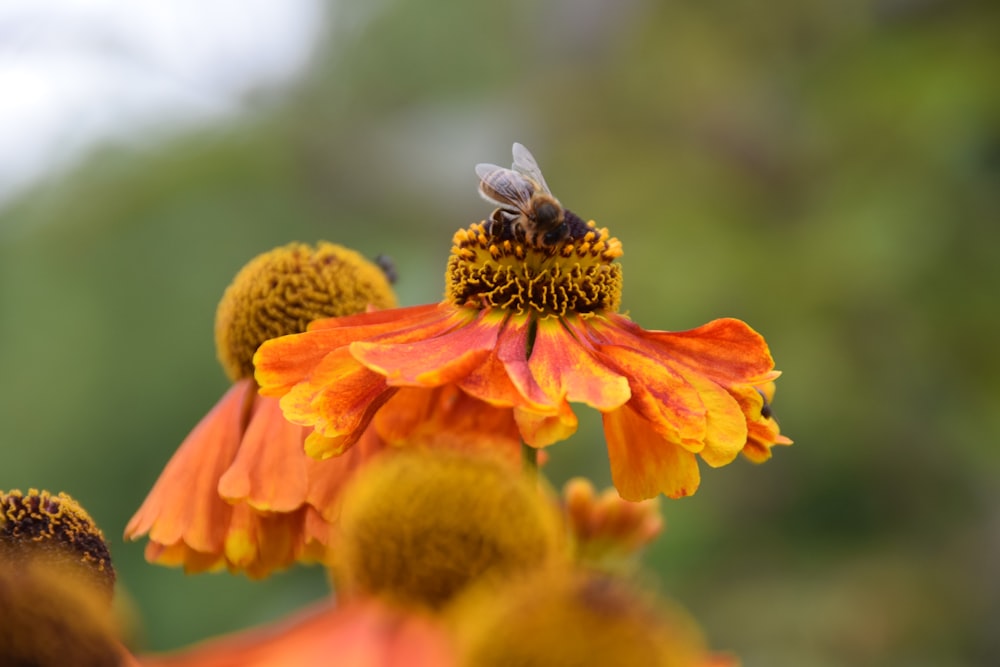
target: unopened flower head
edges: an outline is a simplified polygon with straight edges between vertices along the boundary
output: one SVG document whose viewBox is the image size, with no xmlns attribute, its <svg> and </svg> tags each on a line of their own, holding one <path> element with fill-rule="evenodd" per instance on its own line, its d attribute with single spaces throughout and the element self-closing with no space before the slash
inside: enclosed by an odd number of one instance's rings
<svg viewBox="0 0 1000 667">
<path fill-rule="evenodd" d="M 694 493 L 701 481 L 697 458 L 715 468 L 729 463 L 744 451 L 755 460 L 765 459 L 773 445 L 791 442 L 780 434 L 769 404 L 769 389 L 778 375 L 764 338 L 739 319 L 723 318 L 684 332 L 646 331 L 618 312 L 621 294 L 620 241 L 563 207 L 549 190 L 534 159 L 523 146 L 515 145 L 512 170 L 485 164 L 477 167 L 481 194 L 498 205 L 488 219 L 455 233 L 446 278 L 445 298 L 441 303 L 314 322 L 305 333 L 277 338 L 262 344 L 253 360 L 262 395 L 279 396 L 286 418 L 314 430 L 305 443 L 309 454 L 322 458 L 346 452 L 396 393 L 454 387 L 491 409 L 504 409 L 527 445 L 540 448 L 568 438 L 578 427 L 571 403 L 582 403 L 601 411 L 614 484 L 624 499 L 639 500 L 662 494 L 676 498 Z"/>
<path fill-rule="evenodd" d="M 259 345 L 270 337 L 304 331 L 312 319 L 344 316 L 396 305 L 395 296 L 384 270 L 355 251 L 324 241 L 315 246 L 292 243 L 261 254 L 241 269 L 223 296 L 217 310 L 215 333 L 218 357 L 235 384 L 191 432 L 168 463 L 140 509 L 126 527 L 125 536 L 132 540 L 148 533 L 147 560 L 196 572 L 226 568 L 258 579 L 298 561 L 325 561 L 341 488 L 360 462 L 383 446 L 373 432 L 351 456 L 325 463 L 307 457 L 302 449 L 307 429 L 287 422 L 274 399 L 258 396 L 250 359 Z"/>
<path fill-rule="evenodd" d="M 440 608 L 472 584 L 501 580 L 543 565 L 561 557 L 563 545 L 560 524 L 553 506 L 532 481 L 521 475 L 505 461 L 448 450 L 425 450 L 409 449 L 373 463 L 353 483 L 345 498 L 335 568 L 336 583 L 347 593 L 377 595 L 406 604 Z"/>
</svg>

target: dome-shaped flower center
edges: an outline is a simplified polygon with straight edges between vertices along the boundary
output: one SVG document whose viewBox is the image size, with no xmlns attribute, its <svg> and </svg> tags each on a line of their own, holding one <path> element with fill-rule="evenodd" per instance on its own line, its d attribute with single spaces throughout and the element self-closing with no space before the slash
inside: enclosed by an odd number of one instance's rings
<svg viewBox="0 0 1000 667">
<path fill-rule="evenodd" d="M 77 568 L 111 595 L 116 577 L 112 565 L 109 551 L 102 532 L 83 508 L 66 493 L 53 494 L 31 488 L 27 495 L 15 489 L 7 493 L 0 492 L 0 561 L 7 560 L 14 563 L 44 560 L 49 563 Z"/>
<path fill-rule="evenodd" d="M 244 266 L 227 289 L 217 309 L 215 331 L 218 356 L 229 377 L 234 380 L 253 376 L 252 356 L 261 343 L 272 338 L 304 331 L 309 323 L 315 319 L 360 313 L 370 306 L 381 309 L 395 307 L 396 300 L 385 271 L 354 251 L 332 243 L 321 242 L 314 248 L 306 244 L 292 243 L 260 255 Z"/>
<path fill-rule="evenodd" d="M 497 308 L 519 313 L 533 311 L 542 317 L 592 313 L 599 311 L 617 312 L 620 304 L 622 281 L 621 266 L 612 262 L 622 254 L 621 243 L 604 229 L 598 229 L 593 221 L 587 222 L 565 210 L 566 234 L 562 239 L 549 244 L 534 244 L 494 222 L 477 223 L 455 233 L 447 271 L 446 299 L 456 305 L 478 308 Z M 492 231 L 498 227 L 503 230 L 500 234 Z"/>
</svg>

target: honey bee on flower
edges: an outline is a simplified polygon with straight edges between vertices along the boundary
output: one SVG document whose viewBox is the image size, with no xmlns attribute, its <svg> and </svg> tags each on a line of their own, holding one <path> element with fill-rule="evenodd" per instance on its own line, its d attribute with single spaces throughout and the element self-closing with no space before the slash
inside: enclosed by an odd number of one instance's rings
<svg viewBox="0 0 1000 667">
<path fill-rule="evenodd" d="M 495 235 L 501 235 L 508 230 L 519 240 L 537 248 L 550 246 L 557 243 L 568 235 L 565 212 L 560 203 L 551 193 L 536 161 L 528 149 L 520 143 L 514 143 L 512 152 L 514 159 L 511 170 L 489 163 L 479 163 L 474 170 L 480 179 L 479 192 L 484 199 L 499 206 L 489 218 L 494 226 L 491 230 Z"/>
</svg>

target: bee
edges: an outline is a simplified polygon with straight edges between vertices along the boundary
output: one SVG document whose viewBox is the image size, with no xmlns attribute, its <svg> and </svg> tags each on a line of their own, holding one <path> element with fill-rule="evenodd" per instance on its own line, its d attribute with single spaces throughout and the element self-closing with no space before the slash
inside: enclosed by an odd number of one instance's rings
<svg viewBox="0 0 1000 667">
<path fill-rule="evenodd" d="M 567 236 L 568 229 L 565 223 L 565 212 L 560 203 L 551 193 L 532 154 L 521 143 L 514 143 L 512 151 L 514 160 L 511 169 L 485 163 L 476 165 L 475 170 L 480 179 L 479 192 L 484 199 L 498 206 L 491 216 L 493 233 L 498 233 L 496 226 L 500 224 L 501 230 L 508 228 L 517 236 L 522 236 L 531 246 L 542 247 L 556 244 Z"/>
</svg>

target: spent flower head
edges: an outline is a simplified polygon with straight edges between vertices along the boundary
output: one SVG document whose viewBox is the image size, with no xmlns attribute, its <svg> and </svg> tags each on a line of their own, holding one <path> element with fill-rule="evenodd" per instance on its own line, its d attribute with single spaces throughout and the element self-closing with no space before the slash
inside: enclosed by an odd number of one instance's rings
<svg viewBox="0 0 1000 667">
<path fill-rule="evenodd" d="M 319 462 L 302 453 L 307 430 L 284 419 L 275 400 L 258 396 L 250 361 L 258 346 L 268 338 L 303 331 L 311 320 L 395 306 L 395 297 L 383 270 L 353 250 L 323 241 L 314 246 L 294 242 L 261 254 L 243 267 L 226 290 L 217 309 L 215 332 L 218 356 L 234 385 L 184 440 L 124 532 L 130 540 L 148 534 L 147 560 L 167 565 L 182 565 L 190 572 L 226 568 L 260 578 L 297 561 L 325 561 L 341 486 L 360 464 L 382 448 L 382 442 L 372 431 L 352 454 L 337 461 Z"/>
</svg>

